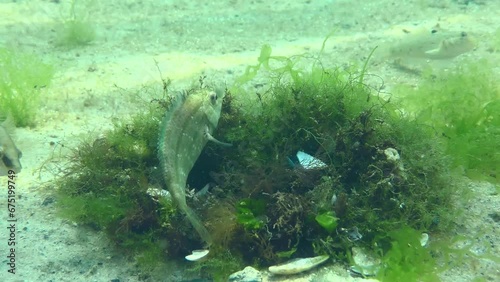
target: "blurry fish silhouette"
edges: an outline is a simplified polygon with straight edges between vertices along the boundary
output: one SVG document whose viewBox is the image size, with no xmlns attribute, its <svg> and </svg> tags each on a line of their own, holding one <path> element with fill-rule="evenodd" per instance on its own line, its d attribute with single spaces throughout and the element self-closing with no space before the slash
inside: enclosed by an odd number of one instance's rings
<svg viewBox="0 0 500 282">
<path fill-rule="evenodd" d="M 395 58 L 419 58 L 437 60 L 450 59 L 472 50 L 475 48 L 476 44 L 472 37 L 465 32 L 454 32 L 442 30 L 438 24 L 431 29 L 422 28 L 411 31 L 405 31 L 405 35 L 398 44 L 393 45 L 389 50 L 389 56 Z"/>
<path fill-rule="evenodd" d="M 0 176 L 8 175 L 8 171 L 12 170 L 19 174 L 22 168 L 20 161 L 22 155 L 21 151 L 17 148 L 8 132 L 14 126 L 10 124 L 12 123 L 8 117 L 0 126 Z"/>
</svg>

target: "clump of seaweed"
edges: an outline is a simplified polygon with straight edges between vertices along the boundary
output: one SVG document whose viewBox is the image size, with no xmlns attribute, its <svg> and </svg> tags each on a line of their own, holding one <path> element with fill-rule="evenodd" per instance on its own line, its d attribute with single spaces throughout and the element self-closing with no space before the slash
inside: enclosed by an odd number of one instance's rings
<svg viewBox="0 0 500 282">
<path fill-rule="evenodd" d="M 147 110 L 134 116 L 129 120 L 117 122 L 114 129 L 93 140 L 85 140 L 68 156 L 69 166 L 63 171 L 64 175 L 58 181 L 57 200 L 61 215 L 81 224 L 99 230 L 105 231 L 114 242 L 129 255 L 137 258 L 140 263 L 149 266 L 162 262 L 167 255 L 175 257 L 185 253 L 193 240 L 186 235 L 188 226 L 183 223 L 183 218 L 167 198 L 151 196 L 148 189 L 161 189 L 156 151 L 159 122 L 169 102 L 166 91 L 162 98 L 152 97 L 150 102 L 140 104 Z"/>
<path fill-rule="evenodd" d="M 371 245 L 382 235 L 406 225 L 416 230 L 441 230 L 449 226 L 453 212 L 452 197 L 457 189 L 447 168 L 450 160 L 444 153 L 442 141 L 432 128 L 405 116 L 396 104 L 381 99 L 362 83 L 363 74 L 356 75 L 337 69 L 324 69 L 315 65 L 310 72 L 295 68 L 296 60 L 272 56 L 269 46 L 264 46 L 257 66 L 249 67 L 238 83 L 253 79 L 260 69 L 271 73 L 270 86 L 264 93 L 256 93 L 257 99 L 252 101 L 246 97 L 254 95 L 237 87 L 227 94 L 228 110 L 221 117 L 218 132 L 235 145 L 225 151 L 219 172 L 220 188 L 233 198 L 245 199 L 245 203 L 261 202 L 265 204 L 265 215 L 241 208 L 237 210 L 239 222 L 244 228 L 244 236 L 238 236 L 239 240 L 255 246 L 243 256 L 254 263 L 273 264 L 286 258 L 326 253 L 343 260 L 350 247 L 359 244 Z M 310 169 L 294 157 L 298 151 L 305 151 L 326 165 Z M 229 247 L 241 252 L 236 239 Z M 232 101 L 237 101 L 242 106 L 236 107 Z"/>
<path fill-rule="evenodd" d="M 85 10 L 82 7 L 88 8 L 94 5 L 93 0 L 89 1 L 84 1 L 77 9 L 77 3 L 83 0 L 71 0 L 67 17 L 63 21 L 56 29 L 57 35 L 55 42 L 57 46 L 74 47 L 81 46 L 90 44 L 96 37 L 95 29 L 90 22 L 89 17 L 84 15 Z"/>
<path fill-rule="evenodd" d="M 20 53 L 9 49 L 0 47 L 0 113 L 12 116 L 16 126 L 24 127 L 34 125 L 36 116 L 40 101 L 39 95 L 43 88 L 49 85 L 54 73 L 53 67 L 34 55 Z"/>
<path fill-rule="evenodd" d="M 309 72 L 296 67 L 299 56 L 294 59 L 272 56 L 270 47 L 264 45 L 258 65 L 249 67 L 247 71 L 225 95 L 219 126 L 215 133 L 219 139 L 231 142 L 233 147 L 223 147 L 210 143 L 205 147 L 188 177 L 189 195 L 187 202 L 191 201 L 213 237 L 209 261 L 196 267 L 210 276 L 222 279 L 245 263 L 266 266 L 291 258 L 327 254 L 347 263 L 350 248 L 357 245 L 374 247 L 377 253 L 387 252 L 387 232 L 407 226 L 418 231 L 440 230 L 447 227 L 453 214 L 452 197 L 457 189 L 447 170 L 448 158 L 444 155 L 440 138 L 432 128 L 403 115 L 396 104 L 381 99 L 363 84 L 363 74 L 354 74 L 338 69 L 324 69 L 315 64 Z M 74 154 L 67 175 L 60 180 L 59 202 L 65 215 L 79 222 L 107 231 L 120 247 L 128 247 L 130 253 L 148 262 L 165 257 L 181 258 L 202 245 L 192 234 L 191 227 L 168 199 L 151 197 L 147 192 L 151 187 L 161 188 L 155 151 L 159 120 L 169 102 L 168 95 L 160 99 L 152 99 L 149 110 L 115 126 L 114 130 L 94 141 L 84 142 Z M 243 90 L 242 84 L 252 80 L 261 69 L 269 73 L 269 89 L 258 94 Z M 320 165 L 304 164 L 304 156 L 319 161 Z M 196 193 L 202 187 L 209 187 L 208 191 Z"/>
</svg>

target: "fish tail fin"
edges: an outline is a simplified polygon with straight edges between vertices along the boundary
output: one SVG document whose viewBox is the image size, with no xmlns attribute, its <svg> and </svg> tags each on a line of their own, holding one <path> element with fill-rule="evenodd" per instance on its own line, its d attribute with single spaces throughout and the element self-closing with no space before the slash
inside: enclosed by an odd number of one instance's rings
<svg viewBox="0 0 500 282">
<path fill-rule="evenodd" d="M 184 210 L 185 213 L 188 219 L 197 232 L 204 242 L 210 246 L 212 242 L 212 239 L 207 229 L 203 224 L 200 219 L 196 214 L 190 207 L 186 206 Z"/>
</svg>

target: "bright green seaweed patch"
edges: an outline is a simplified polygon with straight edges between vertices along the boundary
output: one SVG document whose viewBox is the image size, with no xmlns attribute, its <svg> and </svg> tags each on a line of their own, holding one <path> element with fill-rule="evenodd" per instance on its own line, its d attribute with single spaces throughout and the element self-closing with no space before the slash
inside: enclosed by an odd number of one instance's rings
<svg viewBox="0 0 500 282">
<path fill-rule="evenodd" d="M 16 125 L 22 127 L 34 124 L 40 100 L 39 96 L 41 89 L 49 85 L 54 73 L 53 67 L 43 62 L 36 56 L 17 52 L 4 48 L 0 48 L 0 114 L 4 114 L 11 115 Z"/>
<path fill-rule="evenodd" d="M 237 208 L 237 217 L 238 223 L 242 225 L 245 229 L 252 230 L 257 230 L 263 227 L 265 224 L 261 217 L 265 212 L 265 202 L 261 200 L 257 200 L 243 199 L 238 203 Z"/>
<path fill-rule="evenodd" d="M 440 281 L 436 271 L 437 262 L 435 257 L 433 257 L 431 251 L 420 243 L 421 232 L 407 227 L 390 231 L 382 238 L 377 238 L 378 245 L 380 246 L 379 250 L 382 255 L 382 261 L 381 270 L 377 273 L 377 277 L 382 281 L 436 281 Z"/>
<path fill-rule="evenodd" d="M 335 217 L 333 212 L 325 212 L 327 213 L 318 214 L 315 218 L 315 219 L 318 223 L 320 225 L 326 230 L 330 233 L 334 231 L 336 229 L 337 225 L 337 218 Z"/>
<path fill-rule="evenodd" d="M 500 138 L 500 88 L 497 77 L 486 60 L 475 63 L 467 63 L 451 71 L 439 73 L 435 75 L 426 75 L 417 89 L 401 86 L 395 90 L 402 94 L 404 104 L 411 112 L 415 113 L 418 120 L 432 126 L 441 137 L 446 146 L 446 151 L 453 159 L 454 166 L 462 168 L 470 178 L 485 178 L 496 182 L 500 181 L 500 154 L 497 149 Z"/>
</svg>

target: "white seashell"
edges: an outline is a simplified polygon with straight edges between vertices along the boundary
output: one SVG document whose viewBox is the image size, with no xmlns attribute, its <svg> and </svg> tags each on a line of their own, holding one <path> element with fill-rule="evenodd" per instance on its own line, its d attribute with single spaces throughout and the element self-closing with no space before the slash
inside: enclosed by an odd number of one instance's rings
<svg viewBox="0 0 500 282">
<path fill-rule="evenodd" d="M 394 162 L 398 162 L 400 160 L 400 156 L 397 150 L 393 148 L 388 148 L 384 150 L 384 153 L 387 159 L 388 160 Z"/>
<path fill-rule="evenodd" d="M 267 269 L 273 274 L 280 275 L 288 275 L 300 273 L 311 269 L 315 267 L 328 260 L 330 256 L 325 255 L 319 256 L 307 258 L 296 259 L 280 265 L 275 266 L 271 266 Z"/>
<path fill-rule="evenodd" d="M 334 206 L 335 206 L 337 199 L 337 195 L 335 194 L 333 194 L 331 200 L 331 205 Z"/>
<path fill-rule="evenodd" d="M 421 234 L 420 243 L 422 247 L 426 247 L 428 243 L 429 239 L 429 235 L 427 233 L 423 233 Z"/>
<path fill-rule="evenodd" d="M 191 252 L 193 253 L 192 254 L 185 256 L 185 259 L 189 261 L 199 261 L 206 257 L 208 255 L 209 251 L 210 250 L 195 250 Z"/>
<path fill-rule="evenodd" d="M 161 197 L 170 198 L 170 194 L 169 191 L 161 189 L 155 188 L 148 188 L 146 192 L 149 195 L 153 197 Z"/>
<path fill-rule="evenodd" d="M 298 151 L 296 155 L 298 160 L 299 160 L 300 165 L 305 169 L 309 170 L 310 169 L 319 169 L 327 167 L 327 164 L 326 164 L 320 160 L 302 151 Z"/>
</svg>

